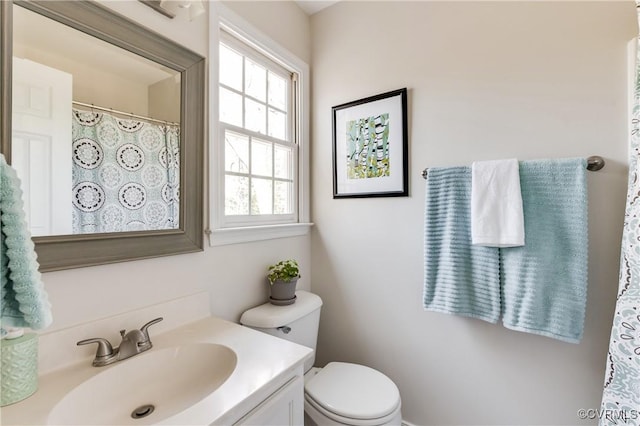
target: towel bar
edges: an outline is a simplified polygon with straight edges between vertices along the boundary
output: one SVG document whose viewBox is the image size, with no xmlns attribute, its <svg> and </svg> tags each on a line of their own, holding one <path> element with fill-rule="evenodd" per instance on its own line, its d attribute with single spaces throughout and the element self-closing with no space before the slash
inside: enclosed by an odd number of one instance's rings
<svg viewBox="0 0 640 426">
<path fill-rule="evenodd" d="M 587 170 L 592 171 L 597 171 L 602 169 L 605 165 L 605 160 L 600 156 L 591 156 L 587 158 Z M 428 168 L 425 168 L 422 172 L 422 177 L 427 180 L 428 177 Z"/>
</svg>

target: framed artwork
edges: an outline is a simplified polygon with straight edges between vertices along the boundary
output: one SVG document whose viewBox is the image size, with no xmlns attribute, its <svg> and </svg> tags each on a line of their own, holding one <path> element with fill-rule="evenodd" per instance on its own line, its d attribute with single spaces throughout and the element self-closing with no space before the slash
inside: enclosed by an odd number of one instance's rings
<svg viewBox="0 0 640 426">
<path fill-rule="evenodd" d="M 404 88 L 332 107 L 333 141 L 333 198 L 378 197 L 408 196 L 408 141 L 407 118 L 407 89 Z"/>
</svg>

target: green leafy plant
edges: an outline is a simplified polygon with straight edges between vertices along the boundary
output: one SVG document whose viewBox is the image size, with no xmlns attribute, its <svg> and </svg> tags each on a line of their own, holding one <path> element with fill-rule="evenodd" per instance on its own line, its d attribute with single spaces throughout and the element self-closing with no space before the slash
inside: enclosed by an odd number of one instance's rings
<svg viewBox="0 0 640 426">
<path fill-rule="evenodd" d="M 290 259 L 288 260 L 284 260 L 279 262 L 274 265 L 269 266 L 268 271 L 268 278 L 271 285 L 277 280 L 281 280 L 285 282 L 289 282 L 296 278 L 300 278 L 299 272 L 299 268 L 298 263 L 294 260 Z"/>
</svg>

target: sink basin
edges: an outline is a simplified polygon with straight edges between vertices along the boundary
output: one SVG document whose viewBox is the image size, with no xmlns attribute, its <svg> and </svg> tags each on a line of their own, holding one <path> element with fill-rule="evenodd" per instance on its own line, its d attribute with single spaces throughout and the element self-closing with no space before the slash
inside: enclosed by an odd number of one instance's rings
<svg viewBox="0 0 640 426">
<path fill-rule="evenodd" d="M 234 371 L 237 363 L 236 353 L 226 346 L 212 343 L 196 343 L 179 346 L 155 349 L 106 367 L 101 367 L 99 372 L 70 391 L 53 407 L 48 419 L 49 424 L 66 425 L 76 424 L 89 425 L 101 424 L 116 425 L 141 425 L 159 422 L 181 412 L 197 403 L 220 387 Z"/>
</svg>

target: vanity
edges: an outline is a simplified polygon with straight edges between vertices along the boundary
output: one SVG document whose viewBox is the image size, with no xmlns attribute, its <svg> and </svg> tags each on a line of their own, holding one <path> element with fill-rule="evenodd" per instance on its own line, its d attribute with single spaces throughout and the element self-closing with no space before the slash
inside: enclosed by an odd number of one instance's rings
<svg viewBox="0 0 640 426">
<path fill-rule="evenodd" d="M 152 424 L 181 425 L 228 425 L 259 424 L 302 425 L 304 417 L 303 363 L 313 354 L 311 349 L 215 317 L 199 315 L 208 310 L 201 301 L 209 302 L 200 294 L 112 318 L 40 336 L 40 374 L 38 391 L 29 398 L 1 409 L 2 425 L 80 424 L 85 425 L 148 425 Z M 90 362 L 95 354 L 95 347 L 77 347 L 73 341 L 124 324 L 137 328 L 139 317 L 146 316 L 150 318 L 165 310 L 164 326 L 150 329 L 153 348 L 136 356 L 102 367 L 93 367 Z M 64 365 L 64 359 L 73 359 L 73 364 Z M 195 312 L 200 318 L 192 319 Z"/>
</svg>

